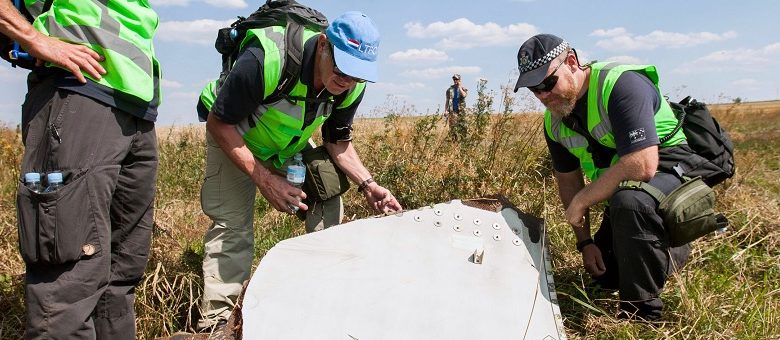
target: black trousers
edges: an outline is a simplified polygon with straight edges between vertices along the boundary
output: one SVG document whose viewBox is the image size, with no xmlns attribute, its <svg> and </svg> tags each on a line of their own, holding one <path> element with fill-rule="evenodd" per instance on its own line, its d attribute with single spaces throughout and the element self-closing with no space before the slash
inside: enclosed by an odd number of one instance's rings
<svg viewBox="0 0 780 340">
<path fill-rule="evenodd" d="M 153 205 L 157 165 L 157 141 L 153 122 L 145 121 L 84 96 L 54 87 L 52 79 L 37 80 L 31 76 L 22 116 L 25 151 L 21 168 L 23 173 L 34 171 L 44 173 L 59 171 L 63 173 L 64 187 L 54 193 L 36 194 L 20 184 L 17 197 L 20 243 L 20 251 L 26 263 L 26 338 L 98 339 L 135 339 L 134 289 L 141 279 L 148 259 L 153 223 Z"/>
<path fill-rule="evenodd" d="M 657 212 L 657 202 L 644 191 L 623 189 L 618 191 L 611 197 L 599 230 L 594 234 L 594 241 L 601 251 L 606 268 L 606 273 L 593 279 L 605 288 L 618 288 L 621 302 L 621 309 L 629 313 L 635 313 L 642 317 L 655 318 L 660 317 L 663 305 L 659 297 L 668 276 L 685 264 L 690 252 L 689 245 L 674 248 L 670 247 L 666 231 L 661 218 Z M 666 194 L 681 185 L 681 180 L 672 174 L 658 173 L 648 182 Z"/>
</svg>

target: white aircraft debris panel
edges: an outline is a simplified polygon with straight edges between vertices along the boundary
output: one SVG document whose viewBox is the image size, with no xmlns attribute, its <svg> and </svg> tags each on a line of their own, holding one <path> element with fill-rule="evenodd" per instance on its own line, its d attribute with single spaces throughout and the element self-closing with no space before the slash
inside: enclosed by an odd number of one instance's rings
<svg viewBox="0 0 780 340">
<path fill-rule="evenodd" d="M 283 241 L 274 246 L 261 261 L 246 290 L 243 302 L 243 338 L 248 339 L 470 339 L 565 339 L 547 253 L 543 221 L 520 212 L 504 199 L 484 200 L 458 200 L 393 215 L 359 220 Z"/>
</svg>

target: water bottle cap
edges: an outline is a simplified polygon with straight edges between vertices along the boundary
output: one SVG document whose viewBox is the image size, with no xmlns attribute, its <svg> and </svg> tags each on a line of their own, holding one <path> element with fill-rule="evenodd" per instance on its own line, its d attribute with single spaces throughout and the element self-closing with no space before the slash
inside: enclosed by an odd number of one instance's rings
<svg viewBox="0 0 780 340">
<path fill-rule="evenodd" d="M 52 172 L 54 173 L 49 173 L 47 176 L 48 183 L 59 182 L 61 183 L 63 179 L 62 177 L 62 173 L 58 172 Z"/>
<path fill-rule="evenodd" d="M 24 174 L 25 182 L 40 182 L 40 174 L 35 172 L 31 172 L 29 173 Z"/>
</svg>

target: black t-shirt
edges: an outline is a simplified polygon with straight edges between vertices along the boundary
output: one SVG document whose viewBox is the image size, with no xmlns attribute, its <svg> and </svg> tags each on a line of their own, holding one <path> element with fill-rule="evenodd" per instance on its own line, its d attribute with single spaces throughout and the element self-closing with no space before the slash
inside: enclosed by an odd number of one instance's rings
<svg viewBox="0 0 780 340">
<path fill-rule="evenodd" d="M 588 140 L 588 149 L 591 153 L 596 166 L 600 168 L 608 168 L 615 154 L 622 156 L 650 146 L 659 144 L 654 118 L 655 112 L 659 109 L 662 99 L 653 83 L 645 75 L 632 71 L 622 73 L 614 85 L 607 104 L 608 114 L 616 144 L 616 149 L 603 146 L 588 134 L 584 135 Z M 545 132 L 545 137 L 555 170 L 564 173 L 574 171 L 580 167 L 579 159 L 568 151 L 564 146 L 551 140 Z M 577 102 L 571 114 L 562 122 L 575 130 L 587 130 L 587 92 Z"/>
<path fill-rule="evenodd" d="M 264 52 L 259 42 L 255 41 L 243 49 L 221 88 L 210 113 L 215 115 L 222 121 L 229 124 L 238 124 L 251 115 L 262 103 L 264 91 L 264 81 L 263 70 Z M 333 97 L 333 111 L 322 127 L 323 139 L 327 142 L 333 143 L 352 140 L 352 124 L 357 108 L 362 100 L 364 92 L 349 106 L 345 108 L 338 108 L 346 98 L 349 91 Z M 304 51 L 300 81 L 308 87 L 307 98 L 327 98 L 333 96 L 324 88 L 321 93 L 315 92 L 313 85 L 316 43 L 318 36 L 314 36 L 304 43 Z M 304 127 L 308 126 L 315 120 L 318 103 L 308 101 L 305 105 Z"/>
</svg>

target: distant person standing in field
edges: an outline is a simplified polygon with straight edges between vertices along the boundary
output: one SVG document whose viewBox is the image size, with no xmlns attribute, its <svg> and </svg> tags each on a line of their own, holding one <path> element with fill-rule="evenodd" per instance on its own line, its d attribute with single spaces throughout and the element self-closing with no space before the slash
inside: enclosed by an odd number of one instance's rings
<svg viewBox="0 0 780 340">
<path fill-rule="evenodd" d="M 450 136 L 454 140 L 458 140 L 464 137 L 466 133 L 466 124 L 465 120 L 466 106 L 465 99 L 468 94 L 468 89 L 462 86 L 460 74 L 453 74 L 452 78 L 453 84 L 445 91 L 445 116 L 449 129 Z"/>
<path fill-rule="evenodd" d="M 550 34 L 539 34 L 522 43 L 517 56 L 520 75 L 514 91 L 526 86 L 546 107 L 544 118 L 545 135 L 567 221 L 572 225 L 577 240 L 576 249 L 581 252 L 585 269 L 602 288 L 619 289 L 621 317 L 655 320 L 661 317 L 663 303 L 659 297 L 668 276 L 685 263 L 690 251 L 688 244 L 676 248 L 670 247 L 666 227 L 657 210 L 657 203 L 651 195 L 641 190 L 626 190 L 621 182 L 626 180 L 646 183 L 667 194 L 681 185 L 681 176 L 670 166 L 678 158 L 699 157 L 688 147 L 682 129 L 671 135 L 678 123 L 677 117 L 659 90 L 657 69 L 652 65 L 632 65 L 598 62 L 581 66 L 575 52 L 565 40 Z M 603 201 L 607 202 L 600 228 L 591 239 L 589 209 Z M 583 179 L 583 171 L 590 181 L 587 186 Z M 661 144 L 660 137 L 670 136 L 667 140 Z"/>
<path fill-rule="evenodd" d="M 303 56 L 298 84 L 287 97 L 271 103 L 263 102 L 278 83 L 283 61 L 278 55 L 286 38 L 279 26 L 248 30 L 238 59 L 216 95 L 216 84 L 212 82 L 203 90 L 198 107 L 200 117 L 207 120 L 207 162 L 201 197 L 202 210 L 213 221 L 205 237 L 204 275 L 203 316 L 198 325 L 201 331 L 227 321 L 245 280 L 249 279 L 254 252 L 253 221 L 255 195 L 257 189 L 274 209 L 283 213 L 305 215 L 306 232 L 317 231 L 341 223 L 344 211 L 340 194 L 320 201 L 312 192 L 306 192 L 289 184 L 285 177 L 287 161 L 297 153 L 311 151 L 313 142 L 310 138 L 317 128 L 321 128 L 325 150 L 335 164 L 357 187 L 371 207 L 378 212 L 401 211 L 401 206 L 389 190 L 378 184 L 363 165 L 352 143 L 352 123 L 368 82 L 377 81 L 377 58 L 380 39 L 378 31 L 369 17 L 359 12 L 347 12 L 335 19 L 323 33 L 307 28 L 303 32 Z M 332 178 L 323 178 L 323 184 L 336 179 Z"/>
<path fill-rule="evenodd" d="M 32 24 L 8 1 L 0 1 L 0 32 L 21 44 L 37 61 L 27 79 L 28 91 L 22 109 L 22 140 L 25 146 L 20 172 L 29 173 L 60 173 L 63 185 L 51 193 L 20 186 L 17 197 L 17 209 L 20 251 L 26 265 L 25 282 L 26 322 L 25 339 L 135 339 L 134 289 L 141 280 L 149 255 L 153 221 L 153 205 L 158 158 L 155 125 L 159 100 L 160 70 L 154 53 L 153 38 L 160 19 L 145 1 L 28 1 L 23 2 L 34 20 Z"/>
</svg>

